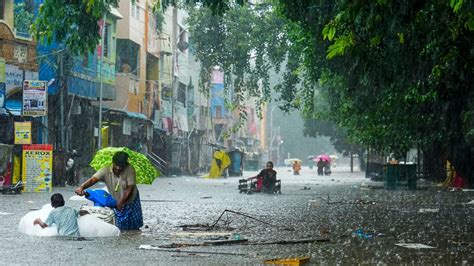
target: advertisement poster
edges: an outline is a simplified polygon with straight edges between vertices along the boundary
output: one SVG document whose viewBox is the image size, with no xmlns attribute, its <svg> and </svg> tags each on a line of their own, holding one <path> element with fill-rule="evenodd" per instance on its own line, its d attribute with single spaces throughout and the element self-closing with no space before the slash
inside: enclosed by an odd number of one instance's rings
<svg viewBox="0 0 474 266">
<path fill-rule="evenodd" d="M 26 121 L 28 122 L 15 122 L 14 125 L 14 144 L 31 144 L 31 128 L 32 126 L 30 121 Z"/>
<path fill-rule="evenodd" d="M 132 132 L 132 120 L 127 118 L 124 118 L 123 121 L 123 129 L 122 133 L 123 135 L 127 135 L 130 136 Z"/>
<path fill-rule="evenodd" d="M 47 85 L 46 81 L 29 80 L 25 80 L 23 84 L 23 116 L 43 116 L 47 115 Z"/>
<path fill-rule="evenodd" d="M 53 153 L 53 149 L 52 145 L 46 144 L 35 144 L 33 145 L 23 145 L 22 172 L 22 180 L 25 184 L 23 192 L 52 192 L 52 169 Z"/>
</svg>

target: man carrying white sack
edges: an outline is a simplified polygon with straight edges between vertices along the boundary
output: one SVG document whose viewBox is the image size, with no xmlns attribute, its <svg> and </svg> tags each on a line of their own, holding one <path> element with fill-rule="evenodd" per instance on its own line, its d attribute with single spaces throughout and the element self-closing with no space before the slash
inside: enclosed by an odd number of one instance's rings
<svg viewBox="0 0 474 266">
<path fill-rule="evenodd" d="M 108 190 L 117 202 L 116 208 L 114 209 L 116 218 L 116 225 L 121 231 L 136 230 L 143 226 L 143 221 L 141 205 L 138 190 L 136 186 L 136 177 L 135 170 L 128 162 L 128 154 L 124 152 L 120 151 L 115 153 L 112 159 L 112 165 L 102 168 L 75 190 L 78 195 L 84 195 L 84 190 L 101 181 L 105 183 Z"/>
</svg>

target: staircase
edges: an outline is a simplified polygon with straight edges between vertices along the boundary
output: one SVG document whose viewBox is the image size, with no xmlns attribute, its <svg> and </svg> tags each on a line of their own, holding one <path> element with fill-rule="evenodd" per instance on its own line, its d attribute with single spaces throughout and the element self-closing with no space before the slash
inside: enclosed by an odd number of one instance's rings
<svg viewBox="0 0 474 266">
<path fill-rule="evenodd" d="M 169 167 L 168 162 L 167 162 L 156 154 L 152 152 L 149 152 L 145 155 L 147 155 L 147 157 L 154 166 L 159 170 L 162 175 L 166 175 L 167 172 Z"/>
</svg>

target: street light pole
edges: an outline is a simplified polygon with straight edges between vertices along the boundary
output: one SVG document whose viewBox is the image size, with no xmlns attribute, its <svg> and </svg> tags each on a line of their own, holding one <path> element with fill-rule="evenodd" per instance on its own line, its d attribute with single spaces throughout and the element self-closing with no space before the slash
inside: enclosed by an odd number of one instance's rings
<svg viewBox="0 0 474 266">
<path fill-rule="evenodd" d="M 65 149 L 65 140 L 64 119 L 64 97 L 65 91 L 64 93 L 65 87 L 65 80 L 63 70 L 63 65 L 64 53 L 60 53 L 60 69 L 59 67 L 60 74 L 59 90 L 60 100 L 60 145 L 59 145 L 61 149 Z"/>
<path fill-rule="evenodd" d="M 176 75 L 175 71 L 176 65 L 176 61 L 177 51 L 176 53 L 177 40 L 175 40 L 179 37 L 177 28 L 178 26 L 178 10 L 175 6 L 173 9 L 173 39 L 171 44 L 172 54 L 173 58 L 171 58 L 171 76 L 172 80 L 171 87 L 171 130 L 170 135 L 171 139 L 171 143 L 173 143 L 174 131 L 175 124 L 174 121 L 174 106 L 175 98 L 174 100 L 175 95 L 176 79 Z"/>
<path fill-rule="evenodd" d="M 106 21 L 107 13 L 105 13 L 103 17 L 103 20 L 101 34 L 101 54 L 99 64 L 100 78 L 99 99 L 99 112 L 98 143 L 98 150 L 100 150 L 102 146 L 102 109 L 103 87 L 103 63 L 104 51 L 105 33 Z"/>
<path fill-rule="evenodd" d="M 274 138 L 273 121 L 273 113 L 277 107 L 277 105 L 273 105 L 275 106 L 272 106 L 270 114 L 270 137 L 269 152 L 270 150 L 269 159 L 271 160 L 273 156 L 273 146 Z"/>
</svg>

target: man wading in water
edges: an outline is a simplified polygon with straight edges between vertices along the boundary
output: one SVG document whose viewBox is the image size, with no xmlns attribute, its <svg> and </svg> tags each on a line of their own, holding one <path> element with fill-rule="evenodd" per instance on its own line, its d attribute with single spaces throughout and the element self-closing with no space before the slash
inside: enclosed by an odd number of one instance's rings
<svg viewBox="0 0 474 266">
<path fill-rule="evenodd" d="M 136 184 L 136 177 L 135 170 L 128 162 L 128 154 L 121 151 L 115 153 L 112 160 L 112 165 L 102 168 L 75 190 L 78 195 L 84 195 L 84 190 L 101 181 L 105 183 L 109 192 L 117 202 L 117 205 L 115 209 L 116 226 L 122 231 L 133 230 L 139 230 L 139 228 L 143 226 L 143 219 L 139 193 Z"/>
</svg>

